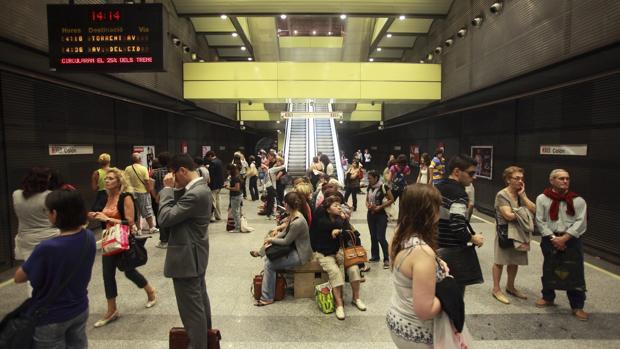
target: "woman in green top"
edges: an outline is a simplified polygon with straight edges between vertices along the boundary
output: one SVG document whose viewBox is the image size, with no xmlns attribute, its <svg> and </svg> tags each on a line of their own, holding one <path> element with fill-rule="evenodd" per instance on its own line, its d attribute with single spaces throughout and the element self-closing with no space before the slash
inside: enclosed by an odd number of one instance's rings
<svg viewBox="0 0 620 349">
<path fill-rule="evenodd" d="M 96 192 L 96 198 L 91 210 L 97 212 L 102 210 L 105 205 L 107 201 L 107 196 L 105 188 L 105 181 L 104 181 L 107 171 L 110 167 L 111 158 L 109 154 L 105 153 L 101 153 L 98 159 L 98 163 L 100 164 L 100 168 L 92 173 L 91 178 L 91 186 L 92 190 Z"/>
</svg>

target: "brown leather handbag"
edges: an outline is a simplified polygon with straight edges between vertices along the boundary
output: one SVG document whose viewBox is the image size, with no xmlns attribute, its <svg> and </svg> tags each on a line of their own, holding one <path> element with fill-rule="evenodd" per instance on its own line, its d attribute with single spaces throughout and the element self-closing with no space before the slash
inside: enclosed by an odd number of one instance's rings
<svg viewBox="0 0 620 349">
<path fill-rule="evenodd" d="M 366 251 L 361 245 L 356 244 L 357 239 L 351 230 L 346 230 L 350 238 L 351 246 L 345 247 L 344 241 L 344 237 L 340 238 L 340 242 L 344 257 L 344 265 L 345 269 L 355 265 L 368 262 L 368 259 Z M 345 232 L 343 229 L 343 233 Z"/>
<path fill-rule="evenodd" d="M 189 338 L 186 330 L 182 327 L 172 327 L 169 333 L 169 349 L 187 349 L 189 345 Z M 216 329 L 209 329 L 207 333 L 208 335 L 208 348 L 213 349 L 220 349 L 220 345 L 221 335 L 220 331 Z"/>
<path fill-rule="evenodd" d="M 282 301 L 285 297 L 286 281 L 285 277 L 281 274 L 277 272 L 276 283 L 276 290 L 275 292 L 274 301 Z M 254 276 L 252 288 L 252 292 L 253 296 L 256 300 L 260 299 L 262 293 L 263 271 L 261 273 Z"/>
</svg>

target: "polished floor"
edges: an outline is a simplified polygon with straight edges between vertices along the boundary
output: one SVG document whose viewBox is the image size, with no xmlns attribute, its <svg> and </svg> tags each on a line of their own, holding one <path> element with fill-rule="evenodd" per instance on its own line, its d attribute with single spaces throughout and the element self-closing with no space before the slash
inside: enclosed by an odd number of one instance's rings
<svg viewBox="0 0 620 349">
<path fill-rule="evenodd" d="M 345 289 L 346 321 L 338 321 L 333 314 L 325 315 L 320 312 L 312 299 L 295 299 L 289 294 L 284 301 L 265 307 L 255 308 L 250 292 L 252 277 L 262 269 L 262 260 L 250 256 L 249 251 L 259 247 L 265 232 L 275 224 L 256 214 L 256 204 L 244 200 L 244 210 L 249 222 L 256 230 L 248 234 L 233 234 L 225 232 L 225 223 L 220 222 L 210 225 L 210 258 L 206 278 L 212 309 L 214 327 L 220 329 L 222 336 L 222 348 L 251 348 L 264 349 L 292 348 L 394 348 L 384 318 L 392 292 L 389 270 L 382 270 L 380 263 L 372 263 L 362 288 L 362 298 L 369 308 L 363 313 L 350 305 L 350 289 Z M 491 298 L 491 271 L 494 225 L 484 216 L 478 215 L 472 219 L 473 227 L 487 236 L 487 243 L 478 251 L 486 283 L 467 288 L 466 295 L 466 322 L 475 340 L 474 348 L 620 348 L 620 277 L 592 265 L 585 266 L 588 291 L 585 310 L 592 314 L 589 322 L 581 322 L 571 316 L 566 296 L 560 292 L 556 300 L 558 306 L 548 309 L 537 309 L 533 303 L 539 295 L 542 258 L 539 247 L 535 244 L 530 254 L 530 265 L 520 269 L 516 285 L 528 295 L 528 300 L 510 299 L 512 304 L 504 305 Z M 96 261 L 89 289 L 90 305 L 88 335 L 90 348 L 167 348 L 169 327 L 182 325 L 178 314 L 171 280 L 163 277 L 162 272 L 165 250 L 155 248 L 157 236 L 148 241 L 149 263 L 140 270 L 157 290 L 158 304 L 150 309 L 143 308 L 147 297 L 119 272 L 117 276 L 119 287 L 118 302 L 121 316 L 119 320 L 103 328 L 95 329 L 92 325 L 106 310 L 100 258 Z M 26 288 L 22 285 L 9 284 L 0 287 L 0 316 L 12 309 L 26 298 Z M 362 233 L 364 245 L 370 247 L 365 208 L 358 210 L 351 220 Z M 388 234 L 391 238 L 394 226 L 390 225 Z M 223 205 L 228 202 L 227 195 L 223 195 Z"/>
</svg>

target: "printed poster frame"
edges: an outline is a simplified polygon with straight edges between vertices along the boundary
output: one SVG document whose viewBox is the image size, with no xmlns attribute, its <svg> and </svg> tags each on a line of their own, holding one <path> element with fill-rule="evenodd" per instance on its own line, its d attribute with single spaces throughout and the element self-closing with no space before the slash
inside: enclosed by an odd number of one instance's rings
<svg viewBox="0 0 620 349">
<path fill-rule="evenodd" d="M 491 180 L 493 179 L 493 146 L 489 145 L 476 145 L 471 147 L 471 157 L 479 163 L 476 167 L 476 177 Z"/>
</svg>

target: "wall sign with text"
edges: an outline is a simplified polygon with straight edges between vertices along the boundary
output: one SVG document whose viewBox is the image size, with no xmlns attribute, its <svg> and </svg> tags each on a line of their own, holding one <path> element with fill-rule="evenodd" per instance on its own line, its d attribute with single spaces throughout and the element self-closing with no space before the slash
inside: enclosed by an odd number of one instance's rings
<svg viewBox="0 0 620 349">
<path fill-rule="evenodd" d="M 93 154 L 93 145 L 78 145 L 56 144 L 49 144 L 48 148 L 49 152 L 49 155 L 53 156 L 66 155 L 80 155 Z"/>
<path fill-rule="evenodd" d="M 571 145 L 540 145 L 540 155 L 545 155 L 568 156 L 587 156 L 587 144 L 573 144 Z"/>
<path fill-rule="evenodd" d="M 80 5 L 48 4 L 47 9 L 50 68 L 53 70 L 71 72 L 123 72 L 146 71 L 164 71 L 163 36 L 163 8 L 160 2 L 150 4 L 126 4 Z"/>
</svg>

